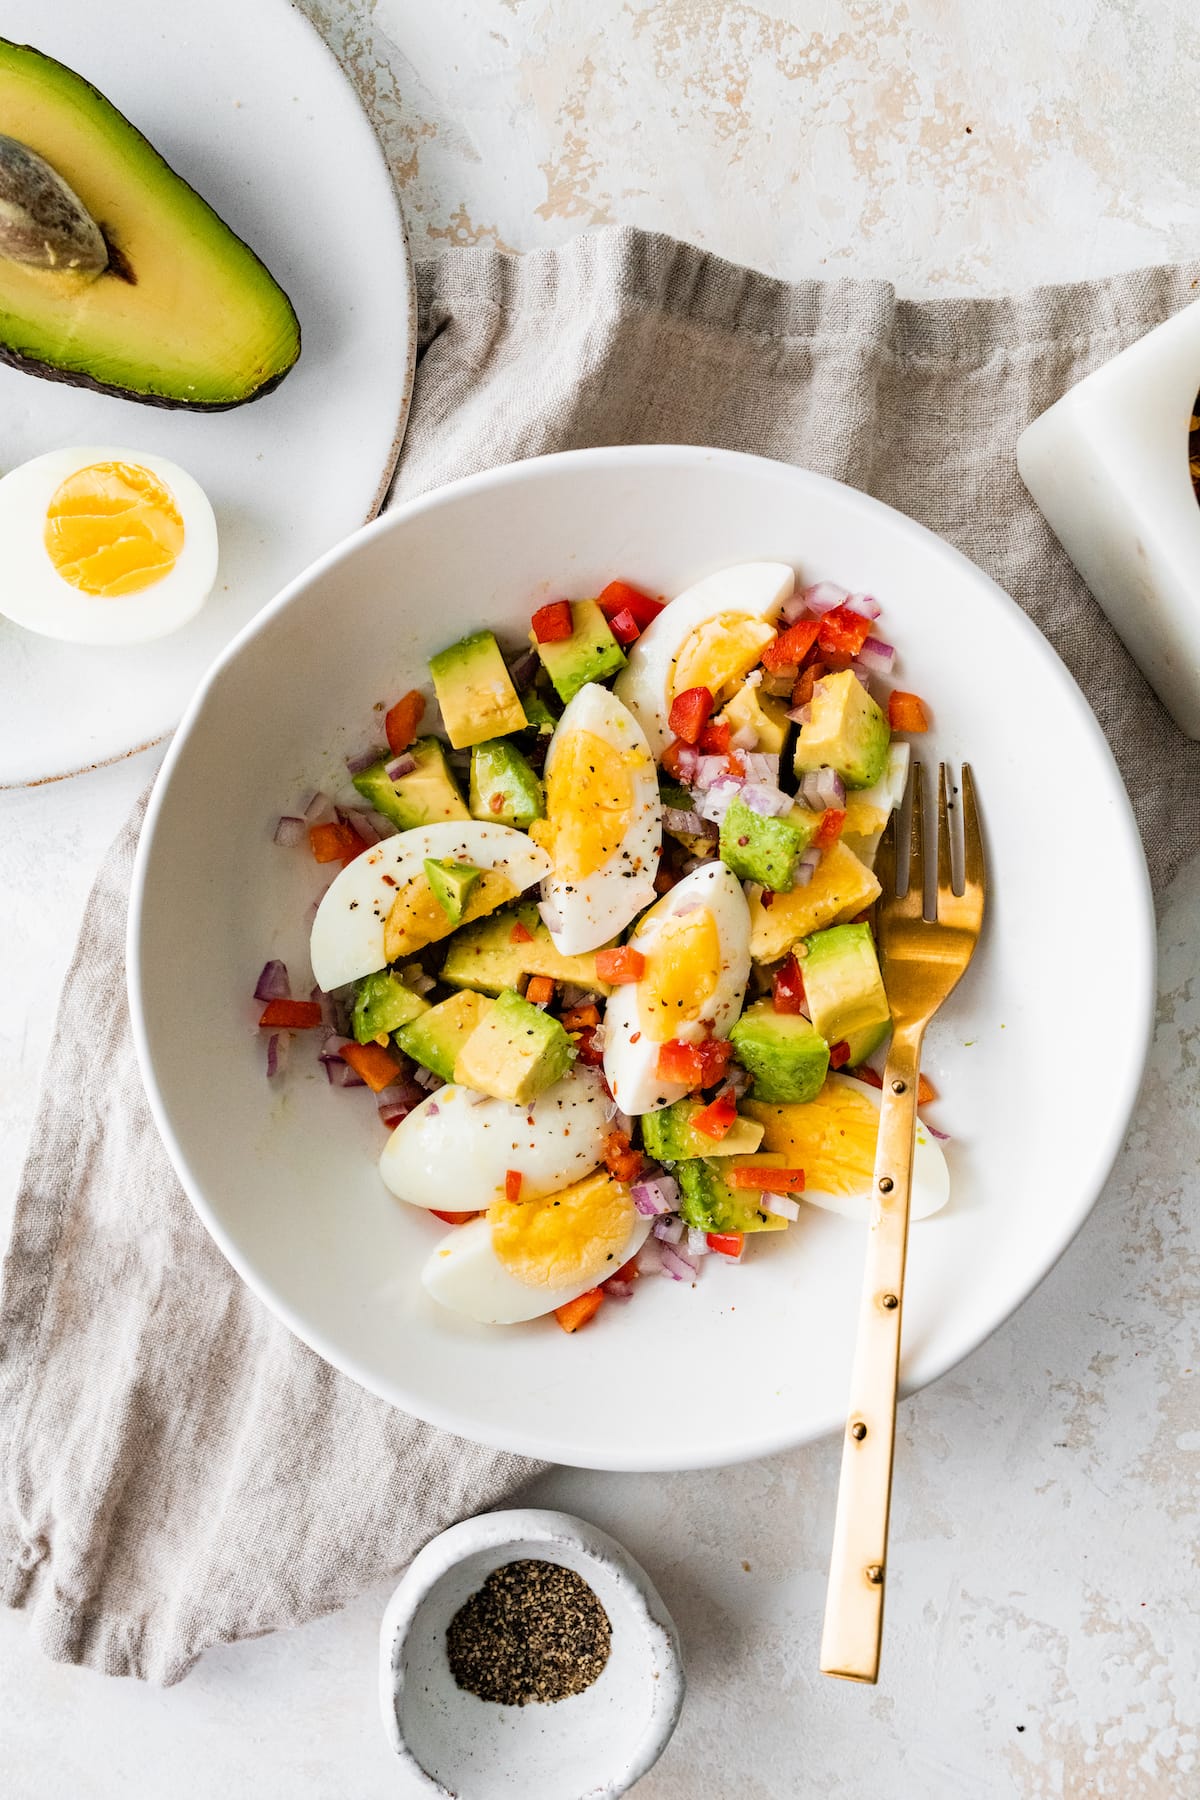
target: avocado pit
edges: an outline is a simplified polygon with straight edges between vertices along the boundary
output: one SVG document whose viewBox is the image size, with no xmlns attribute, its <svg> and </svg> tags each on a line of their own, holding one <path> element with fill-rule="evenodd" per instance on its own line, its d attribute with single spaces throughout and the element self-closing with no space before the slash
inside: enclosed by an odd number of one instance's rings
<svg viewBox="0 0 1200 1800">
<path fill-rule="evenodd" d="M 0 134 L 0 255 L 30 268 L 97 276 L 109 266 L 109 250 L 103 232 L 71 188 L 44 158 L 16 139 Z"/>
</svg>

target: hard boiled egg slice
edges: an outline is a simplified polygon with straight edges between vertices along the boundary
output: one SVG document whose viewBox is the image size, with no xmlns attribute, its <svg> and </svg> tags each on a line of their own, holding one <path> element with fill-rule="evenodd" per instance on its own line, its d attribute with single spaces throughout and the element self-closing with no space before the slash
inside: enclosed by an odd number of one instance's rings
<svg viewBox="0 0 1200 1800">
<path fill-rule="evenodd" d="M 671 601 L 629 650 L 627 666 L 614 683 L 615 694 L 640 722 L 656 758 L 672 738 L 668 723 L 670 706 L 679 693 L 696 686 L 708 687 L 718 707 L 731 697 L 776 634 L 776 623 L 782 604 L 794 594 L 795 574 L 788 564 L 766 562 L 737 565 L 707 577 Z"/>
<path fill-rule="evenodd" d="M 554 866 L 542 885 L 545 919 L 556 947 L 564 955 L 583 954 L 608 942 L 654 899 L 654 879 L 661 850 L 661 809 L 656 769 L 643 731 L 628 709 L 604 687 L 590 682 L 567 704 L 554 732 L 545 763 L 546 817 L 530 826 L 530 836 L 548 852 Z"/>
<path fill-rule="evenodd" d="M 750 917 L 742 886 L 724 863 L 712 862 L 693 871 L 666 894 L 642 918 L 629 942 L 647 959 L 641 980 L 615 987 L 607 1003 L 604 1020 L 604 1070 L 611 1091 L 621 1109 L 632 1116 L 656 1110 L 682 1097 L 688 1090 L 680 1084 L 662 1081 L 656 1073 L 660 1045 L 674 1037 L 696 1042 L 709 1035 L 725 1038 L 739 1015 L 750 970 Z"/>
<path fill-rule="evenodd" d="M 771 1105 L 748 1098 L 741 1103 L 741 1110 L 764 1125 L 763 1150 L 784 1152 L 788 1166 L 805 1170 L 803 1201 L 863 1222 L 869 1217 L 881 1095 L 881 1091 L 857 1079 L 831 1074 L 816 1099 L 806 1104 Z M 923 1219 L 944 1207 L 949 1197 L 949 1175 L 942 1149 L 919 1120 L 914 1159 L 910 1217 Z"/>
<path fill-rule="evenodd" d="M 209 500 L 192 477 L 165 458 L 108 446 L 52 451 L 13 470 L 0 481 L 0 611 L 17 624 L 47 637 L 93 645 L 121 645 L 155 639 L 179 628 L 199 611 L 215 582 L 218 558 L 217 526 Z"/>
<path fill-rule="evenodd" d="M 437 823 L 405 831 L 374 846 L 344 868 L 324 895 L 312 926 L 310 953 L 314 978 L 327 992 L 381 968 L 401 954 L 408 954 L 448 933 L 452 927 L 431 891 L 424 869 L 425 858 L 460 862 L 484 871 L 463 911 L 464 922 L 488 913 L 544 877 L 550 870 L 550 858 L 523 833 L 510 827 L 468 820 Z"/>
<path fill-rule="evenodd" d="M 626 1188 L 602 1170 L 547 1198 L 493 1205 L 484 1217 L 455 1228 L 436 1246 L 421 1274 L 425 1289 L 442 1305 L 483 1323 L 512 1324 L 548 1313 L 611 1276 L 643 1246 L 651 1221 L 639 1215 Z"/>
<path fill-rule="evenodd" d="M 873 869 L 879 843 L 891 812 L 900 806 L 907 786 L 910 761 L 910 745 L 903 741 L 893 741 L 889 747 L 887 765 L 879 780 L 871 789 L 848 791 L 845 803 L 846 816 L 840 840 L 868 867 Z"/>
<path fill-rule="evenodd" d="M 552 1194 L 589 1174 L 602 1161 L 604 1140 L 612 1128 L 607 1116 L 609 1103 L 598 1071 L 581 1065 L 526 1107 L 478 1096 L 452 1083 L 439 1089 L 401 1121 L 390 1136 L 380 1158 L 380 1172 L 386 1186 L 399 1199 L 434 1211 L 480 1211 L 505 1197 L 505 1177 L 510 1170 L 521 1174 L 521 1202 Z"/>
</svg>

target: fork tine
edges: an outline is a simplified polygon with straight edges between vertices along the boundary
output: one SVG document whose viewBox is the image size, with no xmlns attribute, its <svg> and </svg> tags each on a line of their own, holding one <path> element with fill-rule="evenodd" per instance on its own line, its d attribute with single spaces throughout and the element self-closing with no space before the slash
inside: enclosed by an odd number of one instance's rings
<svg viewBox="0 0 1200 1800">
<path fill-rule="evenodd" d="M 924 771 L 920 762 L 913 762 L 910 780 L 912 798 L 907 896 L 920 903 L 915 909 L 919 912 L 923 911 L 925 886 L 924 834 Z"/>
<path fill-rule="evenodd" d="M 977 890 L 981 899 L 986 877 L 983 844 L 970 765 L 963 763 L 961 780 L 964 838 L 964 885 L 967 893 Z"/>
<path fill-rule="evenodd" d="M 952 852 L 948 807 L 947 775 L 945 764 L 939 764 L 938 788 L 938 822 L 937 826 L 938 896 L 941 901 L 954 895 Z"/>
<path fill-rule="evenodd" d="M 897 814 L 894 810 L 888 820 L 877 849 L 874 871 L 881 888 L 881 898 L 886 901 L 895 897 L 897 887 L 896 874 L 897 861 L 896 846 L 896 824 Z"/>
</svg>

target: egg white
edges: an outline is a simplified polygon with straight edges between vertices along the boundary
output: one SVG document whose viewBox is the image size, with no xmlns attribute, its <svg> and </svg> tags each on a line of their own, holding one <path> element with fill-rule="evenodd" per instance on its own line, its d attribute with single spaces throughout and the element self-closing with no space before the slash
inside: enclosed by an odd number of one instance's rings
<svg viewBox="0 0 1200 1800">
<path fill-rule="evenodd" d="M 919 1220 L 935 1214 L 948 1203 L 950 1185 L 949 1172 L 941 1146 L 930 1134 L 923 1122 L 918 1120 L 914 1158 L 910 1208 L 910 1219 Z M 834 1195 L 807 1186 L 798 1198 L 823 1209 L 862 1222 L 869 1220 L 872 1198 L 870 1179 L 859 1192 Z M 833 1074 L 829 1079 L 834 1082 L 851 1086 L 857 1094 L 868 1099 L 878 1112 L 883 1093 L 869 1084 Z"/>
<path fill-rule="evenodd" d="M 450 1083 L 435 1092 L 395 1127 L 380 1157 L 380 1176 L 393 1195 L 411 1205 L 437 1211 L 476 1211 L 504 1198 L 506 1171 L 522 1173 L 521 1200 L 530 1200 L 554 1193 L 586 1177 L 602 1160 L 604 1139 L 613 1128 L 608 1118 L 608 1100 L 598 1071 L 581 1065 L 526 1107 L 491 1098 L 482 1100 L 468 1090 Z"/>
<path fill-rule="evenodd" d="M 455 1227 L 435 1247 L 422 1270 L 422 1283 L 433 1299 L 447 1308 L 486 1324 L 517 1324 L 549 1313 L 597 1285 L 595 1276 L 554 1288 L 528 1285 L 516 1279 L 497 1258 L 493 1249 L 491 1224 L 483 1217 Z M 625 1245 L 613 1258 L 613 1273 L 640 1250 L 650 1231 L 651 1220 L 631 1210 L 631 1225 Z"/>
<path fill-rule="evenodd" d="M 218 561 L 217 527 L 211 504 L 196 480 L 176 464 L 154 454 L 105 446 L 87 446 L 49 452 L 12 470 L 0 480 L 0 611 L 17 625 L 46 637 L 90 645 L 123 645 L 154 640 L 180 628 L 199 611 L 215 584 Z M 71 585 L 55 569 L 44 540 L 47 513 L 54 494 L 64 481 L 94 463 L 122 462 L 144 466 L 170 490 L 184 523 L 184 544 L 172 570 L 139 592 L 113 597 L 88 595 Z"/>
<path fill-rule="evenodd" d="M 726 613 L 737 613 L 773 621 L 796 587 L 792 566 L 773 562 L 739 564 L 708 576 L 679 595 L 664 608 L 628 651 L 628 664 L 614 682 L 614 692 L 639 721 L 656 758 L 673 737 L 667 724 L 671 700 L 670 685 L 674 664 L 686 640 L 703 624 Z"/>
<path fill-rule="evenodd" d="M 377 844 L 345 867 L 324 894 L 311 930 L 310 955 L 315 982 L 328 992 L 386 966 L 384 924 L 398 889 L 422 871 L 426 857 L 464 861 L 479 868 L 499 871 L 522 891 L 548 874 L 551 859 L 523 833 L 508 826 L 468 820 L 443 822 L 408 830 Z"/>
<path fill-rule="evenodd" d="M 714 988 L 697 1021 L 686 1026 L 679 1035 L 698 1038 L 705 1035 L 704 1023 L 711 1023 L 712 1035 L 725 1038 L 740 1014 L 750 970 L 750 916 L 742 886 L 723 862 L 713 862 L 696 869 L 667 893 L 641 919 L 629 943 L 647 953 L 664 921 L 701 904 L 714 916 L 722 965 Z M 618 1106 L 629 1115 L 640 1115 L 673 1103 L 688 1091 L 683 1085 L 662 1081 L 655 1072 L 660 1046 L 643 1028 L 639 998 L 644 983 L 629 983 L 615 987 L 606 1005 L 604 1020 L 604 1072 Z"/>
<path fill-rule="evenodd" d="M 654 879 L 661 850 L 661 808 L 656 768 L 643 730 L 627 708 L 604 687 L 590 682 L 570 701 L 557 724 L 546 758 L 545 775 L 549 785 L 556 759 L 575 732 L 586 731 L 607 743 L 628 761 L 632 800 L 627 826 L 618 848 L 604 864 L 587 876 L 569 882 L 553 872 L 541 883 L 546 922 L 557 949 L 566 956 L 585 953 L 607 943 L 654 899 Z"/>
</svg>

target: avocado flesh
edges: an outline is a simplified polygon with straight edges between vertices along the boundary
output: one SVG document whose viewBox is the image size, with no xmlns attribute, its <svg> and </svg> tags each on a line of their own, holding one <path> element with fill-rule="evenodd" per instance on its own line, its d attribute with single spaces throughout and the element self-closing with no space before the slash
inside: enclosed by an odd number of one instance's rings
<svg viewBox="0 0 1200 1800">
<path fill-rule="evenodd" d="M 5 133 L 39 154 L 70 187 L 102 230 L 110 250 L 110 267 L 98 275 L 41 270 L 0 255 L 0 360 L 33 374 L 165 407 L 224 410 L 261 396 L 279 384 L 300 354 L 300 330 L 291 302 L 257 257 L 90 82 L 35 49 L 0 40 L 0 115 Z"/>
</svg>

